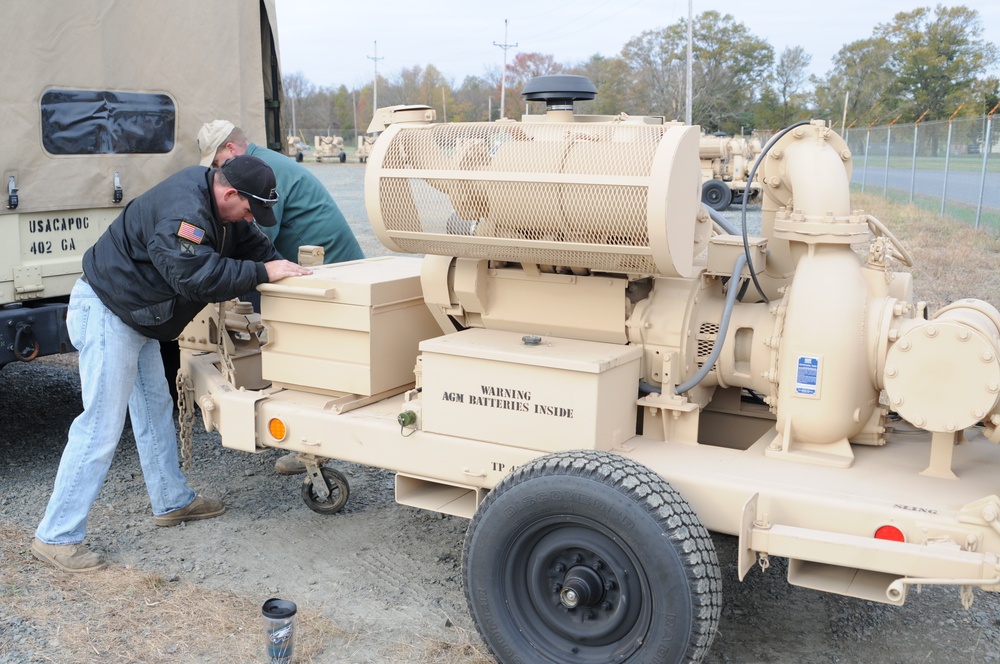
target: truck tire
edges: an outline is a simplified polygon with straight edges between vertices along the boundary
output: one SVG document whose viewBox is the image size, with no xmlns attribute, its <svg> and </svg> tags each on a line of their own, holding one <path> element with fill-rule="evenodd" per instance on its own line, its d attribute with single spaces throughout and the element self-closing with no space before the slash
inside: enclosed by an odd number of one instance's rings
<svg viewBox="0 0 1000 664">
<path fill-rule="evenodd" d="M 729 187 L 724 183 L 718 180 L 710 180 L 703 183 L 702 192 L 702 202 L 717 211 L 723 211 L 729 208 L 732 199 L 732 193 Z"/>
<path fill-rule="evenodd" d="M 717 630 L 721 607 L 721 576 L 712 540 L 688 504 L 666 481 L 641 464 L 608 452 L 586 450 L 551 454 L 516 469 L 490 492 L 478 510 L 467 532 L 463 555 L 463 574 L 467 602 L 478 631 L 495 657 L 504 664 L 574 662 L 584 664 L 619 662 L 651 664 L 700 661 L 707 653 Z"/>
</svg>

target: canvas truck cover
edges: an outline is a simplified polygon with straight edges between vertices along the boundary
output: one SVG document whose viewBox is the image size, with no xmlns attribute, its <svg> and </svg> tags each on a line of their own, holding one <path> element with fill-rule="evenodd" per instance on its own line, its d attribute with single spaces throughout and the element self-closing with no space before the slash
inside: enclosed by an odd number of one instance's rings
<svg viewBox="0 0 1000 664">
<path fill-rule="evenodd" d="M 0 90 L 4 121 L 0 127 L 0 172 L 3 176 L 0 211 L 0 304 L 66 295 L 79 272 L 83 254 L 115 216 L 132 199 L 177 170 L 200 162 L 195 137 L 202 123 L 223 117 L 244 128 L 255 143 L 272 145 L 280 132 L 277 36 L 273 1 L 221 0 L 49 0 L 40 3 L 4 0 L 0 36 L 4 45 L 5 81 Z"/>
</svg>

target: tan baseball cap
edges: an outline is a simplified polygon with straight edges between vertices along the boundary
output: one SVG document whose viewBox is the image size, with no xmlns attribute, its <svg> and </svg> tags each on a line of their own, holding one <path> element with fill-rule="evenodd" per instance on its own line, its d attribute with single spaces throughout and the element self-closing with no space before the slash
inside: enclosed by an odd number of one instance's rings
<svg viewBox="0 0 1000 664">
<path fill-rule="evenodd" d="M 216 120 L 204 124 L 199 131 L 197 137 L 197 142 L 201 155 L 200 165 L 210 167 L 218 149 L 230 135 L 235 128 L 234 124 L 225 120 Z"/>
</svg>

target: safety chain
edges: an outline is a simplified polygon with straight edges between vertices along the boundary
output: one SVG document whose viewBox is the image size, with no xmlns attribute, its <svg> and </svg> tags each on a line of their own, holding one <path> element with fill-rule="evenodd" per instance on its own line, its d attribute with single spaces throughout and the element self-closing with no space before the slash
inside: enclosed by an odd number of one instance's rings
<svg viewBox="0 0 1000 664">
<path fill-rule="evenodd" d="M 179 371 L 176 380 L 180 448 L 183 470 L 191 469 L 192 463 L 193 423 L 194 415 L 189 395 L 193 394 L 193 389 L 185 371 Z"/>
</svg>

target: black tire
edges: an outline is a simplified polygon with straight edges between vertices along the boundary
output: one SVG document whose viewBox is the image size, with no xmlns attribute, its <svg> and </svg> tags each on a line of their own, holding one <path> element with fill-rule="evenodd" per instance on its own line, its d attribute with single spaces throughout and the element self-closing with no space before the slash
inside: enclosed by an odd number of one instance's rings
<svg viewBox="0 0 1000 664">
<path fill-rule="evenodd" d="M 345 152 L 341 152 L 339 156 L 339 160 L 341 164 L 346 162 L 346 154 Z"/>
<path fill-rule="evenodd" d="M 304 154 L 301 152 L 297 152 L 295 157 L 295 161 L 299 163 L 303 162 L 304 158 Z"/>
<path fill-rule="evenodd" d="M 334 468 L 322 467 L 321 472 L 330 494 L 327 500 L 321 500 L 314 488 L 311 477 L 307 475 L 302 486 L 302 497 L 307 506 L 315 512 L 326 515 L 336 513 L 342 510 L 349 498 L 349 486 L 346 477 Z"/>
<path fill-rule="evenodd" d="M 730 206 L 732 199 L 732 191 L 726 184 L 718 180 L 710 180 L 703 183 L 702 192 L 702 202 L 717 211 L 724 211 Z"/>
<path fill-rule="evenodd" d="M 619 455 L 594 450 L 551 454 L 518 468 L 492 490 L 477 511 L 466 536 L 462 563 L 466 598 L 478 630 L 495 657 L 502 663 L 600 663 L 657 664 L 700 661 L 707 653 L 717 630 L 721 607 L 721 576 L 712 540 L 688 504 L 666 481 L 644 466 Z"/>
</svg>

